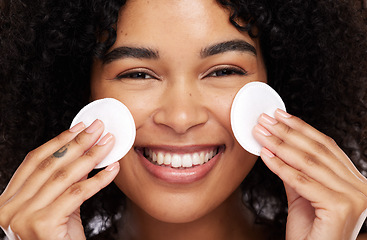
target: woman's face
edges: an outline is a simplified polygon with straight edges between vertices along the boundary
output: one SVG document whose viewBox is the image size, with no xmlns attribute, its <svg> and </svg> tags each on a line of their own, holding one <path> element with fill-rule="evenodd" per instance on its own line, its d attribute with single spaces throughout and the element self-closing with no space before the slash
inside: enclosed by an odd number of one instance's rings
<svg viewBox="0 0 367 240">
<path fill-rule="evenodd" d="M 135 120 L 137 133 L 133 149 L 120 161 L 121 169 L 114 182 L 132 201 L 133 208 L 138 209 L 161 221 L 172 222 L 189 222 L 206 215 L 223 204 L 228 197 L 234 192 L 253 166 L 257 158 L 242 149 L 233 136 L 230 124 L 230 108 L 235 95 L 240 88 L 251 81 L 266 81 L 265 69 L 258 42 L 244 33 L 237 30 L 229 21 L 229 12 L 212 0 L 160 0 L 150 1 L 137 0 L 129 2 L 121 9 L 117 26 L 117 40 L 103 60 L 94 60 L 91 85 L 91 100 L 109 97 L 118 99 L 128 107 Z"/>
</svg>

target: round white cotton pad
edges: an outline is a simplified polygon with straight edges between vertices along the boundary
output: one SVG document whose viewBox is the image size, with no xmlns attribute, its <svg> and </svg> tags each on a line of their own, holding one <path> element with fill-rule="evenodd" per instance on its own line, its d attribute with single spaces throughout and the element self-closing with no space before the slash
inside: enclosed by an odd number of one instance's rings
<svg viewBox="0 0 367 240">
<path fill-rule="evenodd" d="M 72 122 L 71 127 L 82 121 L 87 126 L 91 125 L 97 118 L 104 123 L 104 131 L 100 139 L 109 132 L 113 134 L 115 138 L 115 143 L 113 148 L 103 161 L 98 164 L 95 168 L 102 168 L 119 160 L 126 155 L 126 154 L 131 148 L 135 140 L 136 133 L 136 129 L 133 117 L 128 109 L 124 104 L 117 100 L 112 98 L 106 98 L 97 100 L 90 103 L 81 109 Z"/>
<path fill-rule="evenodd" d="M 285 106 L 281 98 L 274 89 L 273 89 L 268 85 L 262 82 L 250 82 L 240 89 L 233 102 L 231 110 L 231 126 L 235 137 L 241 146 L 247 151 L 255 155 L 259 156 L 262 147 L 255 139 L 252 133 L 253 129 L 257 124 L 258 119 L 261 114 L 264 113 L 274 118 L 274 113 L 277 108 L 281 109 L 285 111 Z"/>
</svg>

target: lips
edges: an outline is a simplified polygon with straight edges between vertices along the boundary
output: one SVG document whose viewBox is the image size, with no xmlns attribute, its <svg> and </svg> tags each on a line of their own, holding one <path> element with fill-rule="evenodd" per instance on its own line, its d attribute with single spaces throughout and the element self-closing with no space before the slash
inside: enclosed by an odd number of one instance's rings
<svg viewBox="0 0 367 240">
<path fill-rule="evenodd" d="M 183 153 L 185 154 L 177 153 L 173 153 L 161 151 L 154 151 L 149 148 L 144 148 L 144 156 L 151 162 L 155 164 L 160 166 L 164 166 L 181 169 L 189 168 L 195 166 L 202 165 L 207 162 L 214 157 L 218 152 L 220 148 L 216 147 L 214 148 L 205 150 L 197 152 L 191 153 Z"/>
<path fill-rule="evenodd" d="M 191 183 L 199 180 L 206 176 L 213 168 L 225 149 L 225 146 L 212 146 L 208 147 L 182 147 L 178 148 L 172 147 L 166 147 L 162 148 L 156 147 L 153 148 L 143 147 L 134 148 L 138 154 L 142 164 L 150 174 L 159 179 L 169 183 Z"/>
</svg>

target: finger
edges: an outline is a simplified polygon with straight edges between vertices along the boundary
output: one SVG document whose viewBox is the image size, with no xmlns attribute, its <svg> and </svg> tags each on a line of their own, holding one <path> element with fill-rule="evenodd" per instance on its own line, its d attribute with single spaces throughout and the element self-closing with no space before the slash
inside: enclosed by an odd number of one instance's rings
<svg viewBox="0 0 367 240">
<path fill-rule="evenodd" d="M 72 128 L 65 131 L 46 143 L 42 145 L 36 149 L 28 153 L 22 163 L 16 171 L 13 176 L 8 185 L 1 195 L 0 206 L 12 196 L 16 193 L 26 180 L 34 171 L 40 163 L 42 161 L 56 151 L 76 137 L 85 127 L 84 123 L 80 122 Z"/>
<path fill-rule="evenodd" d="M 338 156 L 325 145 L 315 140 L 310 138 L 297 130 L 294 129 L 282 122 L 278 122 L 278 121 L 263 113 L 259 119 L 259 123 L 263 126 L 272 134 L 278 137 L 287 144 L 292 146 L 305 152 L 306 153 L 304 157 L 307 163 L 311 165 L 316 165 L 321 162 L 326 166 L 331 169 L 334 173 L 338 175 L 342 178 L 346 180 L 351 184 L 356 186 L 363 191 L 367 191 L 365 178 L 359 176 L 346 165 L 345 162 L 349 162 L 350 165 L 353 165 L 349 159 L 344 155 L 341 161 Z M 309 128 L 311 127 L 299 119 L 300 123 L 305 125 L 305 127 Z M 313 129 L 315 135 L 322 134 L 315 129 Z"/>
<path fill-rule="evenodd" d="M 254 135 L 259 142 L 273 153 L 288 165 L 303 173 L 314 180 L 319 182 L 323 185 L 329 188 L 339 192 L 350 192 L 352 187 L 350 184 L 341 178 L 336 174 L 326 165 L 313 156 L 309 154 L 303 150 L 290 145 L 286 142 L 271 133 L 261 125 L 257 125 L 254 129 Z M 305 145 L 304 148 L 308 148 Z"/>
<path fill-rule="evenodd" d="M 263 148 L 261 152 L 261 158 L 271 171 L 272 171 L 282 179 L 288 189 L 287 194 L 293 192 L 293 198 L 289 200 L 295 202 L 299 200 L 302 205 L 303 198 L 307 199 L 315 210 L 315 219 L 318 223 L 318 229 L 313 228 L 309 235 L 317 234 L 322 239 L 336 239 L 342 235 L 339 234 L 346 234 L 347 237 L 352 229 L 353 230 L 361 214 L 366 208 L 366 197 L 358 191 L 354 191 L 352 194 L 336 192 L 308 176 L 304 173 L 290 166 L 276 156 L 270 151 L 265 148 Z M 303 220 L 308 222 L 310 216 L 301 220 Z M 298 198 L 294 192 L 298 193 L 302 198 Z M 330 237 L 332 232 L 336 237 Z M 313 232 L 322 229 L 322 232 Z M 295 191 L 290 191 L 291 188 Z"/>
<path fill-rule="evenodd" d="M 314 128 L 300 119 L 282 110 L 277 109 L 275 113 L 275 118 L 281 122 L 287 125 L 291 128 L 301 133 L 311 139 L 319 143 L 321 143 L 335 155 L 343 164 L 345 166 L 362 182 L 367 183 L 367 179 L 362 175 L 348 157 L 338 146 L 333 139 L 326 135 L 318 131 Z M 322 151 L 323 146 L 320 150 Z"/>
<path fill-rule="evenodd" d="M 76 209 L 80 207 L 82 203 L 98 192 L 112 182 L 115 177 L 119 171 L 120 167 L 119 162 L 115 162 L 104 169 L 97 174 L 93 177 L 81 182 L 76 183 L 71 186 L 60 196 L 44 210 L 52 215 L 60 218 L 71 215 Z"/>
<path fill-rule="evenodd" d="M 7 212 L 16 212 L 18 208 L 24 205 L 25 202 L 34 196 L 37 192 L 57 169 L 68 164 L 76 159 L 86 152 L 99 138 L 103 131 L 103 124 L 100 120 L 96 120 L 93 124 L 86 129 L 75 137 L 71 142 L 66 145 L 65 149 L 62 149 L 61 152 L 55 152 L 59 155 L 55 157 L 54 154 L 42 161 L 40 163 L 26 181 L 23 185 L 7 204 Z"/>
<path fill-rule="evenodd" d="M 84 155 L 77 160 L 66 166 L 55 171 L 50 178 L 42 187 L 37 193 L 35 197 L 31 200 L 28 208 L 32 208 L 34 210 L 38 210 L 54 201 L 60 195 L 68 188 L 73 184 L 79 181 L 85 177 L 97 164 L 99 164 L 110 151 L 112 149 L 114 142 L 114 138 L 112 134 L 108 133 L 100 140 L 98 144 L 93 147 Z"/>
<path fill-rule="evenodd" d="M 311 201 L 316 203 L 321 202 L 326 199 L 330 199 L 330 195 L 333 195 L 333 191 L 325 187 L 317 181 L 310 177 L 306 174 L 290 166 L 289 165 L 266 148 L 263 148 L 260 155 L 263 161 L 271 171 L 277 175 L 288 187 L 292 189 L 301 196 Z M 295 200 L 297 196 L 294 193 L 294 198 L 289 200 Z"/>
<path fill-rule="evenodd" d="M 25 234 L 27 233 L 24 229 L 25 227 L 29 229 L 28 233 L 30 233 L 34 236 L 28 239 L 48 239 L 53 236 L 63 234 L 62 237 L 66 237 L 67 231 L 59 228 L 65 226 L 74 212 L 78 211 L 82 203 L 114 180 L 119 170 L 119 163 L 117 162 L 112 164 L 91 178 L 83 181 L 78 182 L 69 187 L 62 195 L 48 206 L 35 212 L 29 211 L 22 211 L 18 213 L 10 223 L 15 232 Z M 60 231 L 54 231 L 58 229 Z"/>
</svg>

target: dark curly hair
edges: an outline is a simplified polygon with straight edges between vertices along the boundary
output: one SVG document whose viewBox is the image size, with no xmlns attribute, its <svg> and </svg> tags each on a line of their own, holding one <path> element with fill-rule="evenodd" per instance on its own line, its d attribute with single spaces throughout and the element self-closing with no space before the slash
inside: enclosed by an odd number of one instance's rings
<svg viewBox="0 0 367 240">
<path fill-rule="evenodd" d="M 0 5 L 0 167 L 0 191 L 4 189 L 17 167 L 22 161 L 26 153 L 53 137 L 68 127 L 74 115 L 88 102 L 90 73 L 93 58 L 103 58 L 116 39 L 115 25 L 117 21 L 119 8 L 126 3 L 122 0 L 79 0 L 75 1 L 19 0 L 1 0 Z M 259 39 L 267 70 L 269 84 L 274 87 L 283 98 L 290 113 L 298 116 L 334 139 L 348 155 L 363 174 L 367 175 L 366 105 L 367 51 L 367 29 L 360 9 L 355 8 L 346 0 L 221 0 L 217 2 L 231 11 L 230 21 L 240 30 L 249 32 L 250 36 Z M 267 225 L 278 236 L 284 235 L 287 212 L 286 196 L 282 183 L 260 160 L 241 184 L 244 196 L 244 203 L 257 214 L 257 223 Z M 115 185 L 111 184 L 82 205 L 82 217 L 87 237 L 99 239 L 108 239 L 111 234 L 117 231 L 116 222 L 121 216 L 118 212 L 123 212 L 125 198 L 123 194 Z M 103 222 L 97 230 L 92 223 L 96 221 Z M 367 232 L 366 223 L 361 230 Z M 237 22 L 247 22 L 242 26 Z"/>
</svg>

